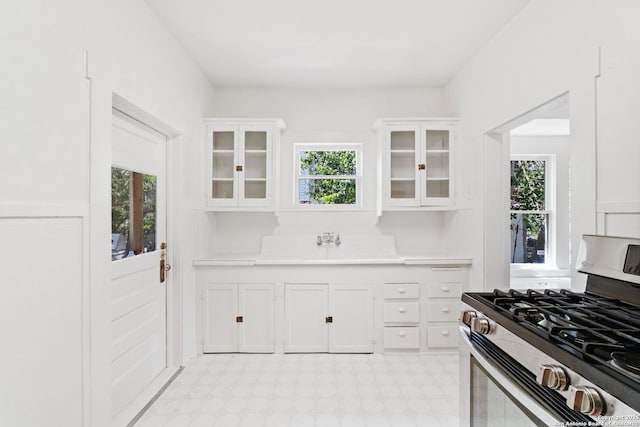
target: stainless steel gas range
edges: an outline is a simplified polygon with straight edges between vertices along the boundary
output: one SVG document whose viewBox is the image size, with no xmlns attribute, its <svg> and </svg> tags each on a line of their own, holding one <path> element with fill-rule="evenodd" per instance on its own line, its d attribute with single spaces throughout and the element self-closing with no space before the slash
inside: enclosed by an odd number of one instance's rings
<svg viewBox="0 0 640 427">
<path fill-rule="evenodd" d="M 567 291 L 499 291 L 463 294 L 460 320 L 461 408 L 461 426 L 640 426 L 640 239 L 584 235 L 577 266 L 579 271 L 588 274 L 585 293 Z"/>
</svg>

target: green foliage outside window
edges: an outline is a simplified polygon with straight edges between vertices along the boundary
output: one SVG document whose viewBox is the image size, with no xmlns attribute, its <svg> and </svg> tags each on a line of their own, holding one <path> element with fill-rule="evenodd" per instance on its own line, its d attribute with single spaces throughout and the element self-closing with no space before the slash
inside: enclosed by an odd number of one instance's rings
<svg viewBox="0 0 640 427">
<path fill-rule="evenodd" d="M 130 175 L 137 172 L 132 172 L 128 170 L 113 167 L 111 177 L 112 193 L 112 233 L 119 233 L 128 238 L 130 225 Z M 156 211 L 156 177 L 152 175 L 143 175 L 143 217 L 142 222 L 143 232 L 145 236 L 151 233 L 155 233 Z"/>
<path fill-rule="evenodd" d="M 511 211 L 545 211 L 545 160 L 520 160 L 511 162 L 512 169 L 511 176 Z M 524 219 L 528 237 L 537 237 L 544 225 L 544 215 L 525 215 Z M 515 218 L 515 214 L 513 212 L 510 217 Z"/>
<path fill-rule="evenodd" d="M 356 175 L 356 151 L 301 151 L 300 156 L 300 172 L 301 176 L 300 189 L 300 203 L 325 204 L 356 204 L 356 180 L 350 177 Z M 306 176 L 319 178 L 313 179 L 303 179 Z"/>
</svg>

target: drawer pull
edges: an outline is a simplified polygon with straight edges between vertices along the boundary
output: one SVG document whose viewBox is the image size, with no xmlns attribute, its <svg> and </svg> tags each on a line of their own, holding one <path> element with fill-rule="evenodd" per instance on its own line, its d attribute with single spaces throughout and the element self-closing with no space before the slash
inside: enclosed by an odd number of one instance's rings
<svg viewBox="0 0 640 427">
<path fill-rule="evenodd" d="M 398 288 L 398 293 L 406 293 L 406 289 L 404 288 Z"/>
<path fill-rule="evenodd" d="M 450 335 L 449 332 L 450 331 L 445 331 L 447 330 L 443 331 L 442 330 L 441 335 L 446 337 Z"/>
<path fill-rule="evenodd" d="M 404 331 L 399 331 L 398 334 L 398 336 L 402 337 L 406 337 L 406 332 Z"/>
<path fill-rule="evenodd" d="M 408 310 L 404 307 L 399 307 L 398 310 L 400 313 L 406 313 L 407 311 Z"/>
<path fill-rule="evenodd" d="M 448 293 L 450 290 L 450 288 L 446 286 L 444 286 L 443 288 L 442 286 L 442 291 Z"/>
<path fill-rule="evenodd" d="M 448 307 L 444 307 L 440 310 L 444 313 L 449 313 L 450 309 Z"/>
</svg>

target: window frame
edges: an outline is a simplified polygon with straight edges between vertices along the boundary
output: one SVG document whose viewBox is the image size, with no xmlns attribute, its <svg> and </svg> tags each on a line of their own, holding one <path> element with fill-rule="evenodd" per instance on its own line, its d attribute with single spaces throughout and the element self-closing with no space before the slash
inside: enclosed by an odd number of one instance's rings
<svg viewBox="0 0 640 427">
<path fill-rule="evenodd" d="M 294 165 L 293 194 L 294 199 L 293 202 L 294 208 L 300 210 L 361 210 L 363 205 L 362 195 L 363 143 L 294 143 L 294 152 L 293 161 Z M 356 186 L 356 202 L 353 204 L 324 204 L 300 203 L 300 181 L 303 179 L 331 179 L 335 180 L 348 179 L 354 179 Z M 310 176 L 301 174 L 300 159 L 300 153 L 304 151 L 355 151 L 355 175 L 320 175 Z"/>
<path fill-rule="evenodd" d="M 513 214 L 544 214 L 548 215 L 547 233 L 545 243 L 545 263 L 513 263 L 509 260 L 510 269 L 512 273 L 517 272 L 548 270 L 557 270 L 556 245 L 557 219 L 556 198 L 557 188 L 556 165 L 556 154 L 510 154 L 509 167 L 512 161 L 545 161 L 545 210 L 511 210 L 509 205 L 509 217 Z M 511 200 L 511 190 L 509 190 L 509 204 Z M 509 255 L 511 255 L 511 249 L 509 249 Z"/>
</svg>

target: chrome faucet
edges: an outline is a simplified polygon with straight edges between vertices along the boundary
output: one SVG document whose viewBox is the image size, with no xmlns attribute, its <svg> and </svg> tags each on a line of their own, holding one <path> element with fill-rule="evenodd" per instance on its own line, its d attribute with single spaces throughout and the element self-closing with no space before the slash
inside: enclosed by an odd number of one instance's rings
<svg viewBox="0 0 640 427">
<path fill-rule="evenodd" d="M 317 236 L 316 242 L 317 246 L 320 246 L 324 244 L 330 245 L 329 244 L 333 243 L 337 246 L 338 246 L 342 243 L 341 242 L 339 234 L 337 235 L 333 232 L 323 232 L 323 233 Z"/>
</svg>

